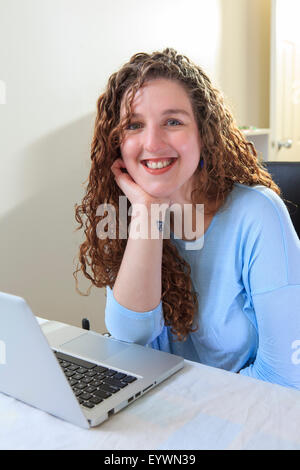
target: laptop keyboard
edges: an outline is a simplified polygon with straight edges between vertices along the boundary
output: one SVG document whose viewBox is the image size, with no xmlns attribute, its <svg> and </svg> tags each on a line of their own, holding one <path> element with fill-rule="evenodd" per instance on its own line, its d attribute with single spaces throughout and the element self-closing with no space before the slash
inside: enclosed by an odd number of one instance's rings
<svg viewBox="0 0 300 470">
<path fill-rule="evenodd" d="M 115 370 L 104 367 L 60 352 L 54 351 L 55 354 L 62 369 L 72 388 L 72 389 L 80 404 L 88 408 L 92 408 L 119 391 L 137 379 L 136 377 L 121 373 Z"/>
</svg>

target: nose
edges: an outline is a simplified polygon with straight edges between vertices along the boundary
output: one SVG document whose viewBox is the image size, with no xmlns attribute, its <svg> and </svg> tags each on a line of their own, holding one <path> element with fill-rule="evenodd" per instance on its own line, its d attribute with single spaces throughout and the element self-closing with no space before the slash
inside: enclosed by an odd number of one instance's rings
<svg viewBox="0 0 300 470">
<path fill-rule="evenodd" d="M 144 136 L 144 149 L 145 153 L 158 155 L 166 150 L 167 146 L 167 145 L 164 138 L 163 131 L 163 130 L 158 127 L 153 125 L 154 126 L 149 126 L 145 129 Z"/>
</svg>

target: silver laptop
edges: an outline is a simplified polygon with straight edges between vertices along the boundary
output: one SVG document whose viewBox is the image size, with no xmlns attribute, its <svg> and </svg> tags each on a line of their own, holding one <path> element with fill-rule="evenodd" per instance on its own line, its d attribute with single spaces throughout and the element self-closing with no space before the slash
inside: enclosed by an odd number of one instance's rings
<svg viewBox="0 0 300 470">
<path fill-rule="evenodd" d="M 183 358 L 139 345 L 121 342 L 101 335 L 94 332 L 57 322 L 50 321 L 40 325 L 24 298 L 0 292 L 0 391 L 15 398 L 67 421 L 84 428 L 96 426 L 141 396 L 184 366 Z"/>
</svg>

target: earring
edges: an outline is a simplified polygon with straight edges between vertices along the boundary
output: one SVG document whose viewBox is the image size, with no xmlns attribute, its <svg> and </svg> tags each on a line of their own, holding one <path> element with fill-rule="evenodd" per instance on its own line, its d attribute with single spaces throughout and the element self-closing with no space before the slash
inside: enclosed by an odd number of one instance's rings
<svg viewBox="0 0 300 470">
<path fill-rule="evenodd" d="M 200 160 L 200 168 L 202 169 L 204 165 L 204 160 L 202 157 Z"/>
</svg>

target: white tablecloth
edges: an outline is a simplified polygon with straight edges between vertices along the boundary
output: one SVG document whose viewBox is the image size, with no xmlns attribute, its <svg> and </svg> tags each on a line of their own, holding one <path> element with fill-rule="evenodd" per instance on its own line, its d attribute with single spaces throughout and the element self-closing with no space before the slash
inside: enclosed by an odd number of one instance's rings
<svg viewBox="0 0 300 470">
<path fill-rule="evenodd" d="M 84 430 L 0 393 L 0 449 L 82 449 L 129 450 L 136 449 L 167 450 L 180 449 L 189 450 L 204 449 L 300 449 L 300 392 L 185 360 L 185 367 L 180 371 L 96 428 Z"/>
</svg>

